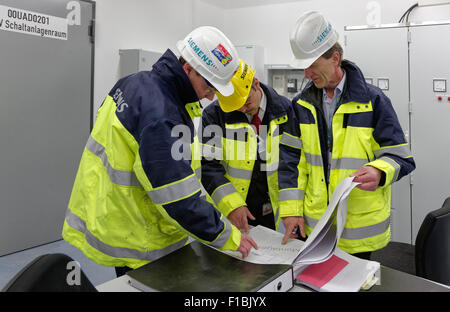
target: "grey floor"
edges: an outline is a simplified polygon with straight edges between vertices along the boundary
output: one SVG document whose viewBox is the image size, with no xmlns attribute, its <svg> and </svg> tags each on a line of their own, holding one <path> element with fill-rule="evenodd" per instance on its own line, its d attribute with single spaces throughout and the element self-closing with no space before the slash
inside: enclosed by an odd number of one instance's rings
<svg viewBox="0 0 450 312">
<path fill-rule="evenodd" d="M 89 259 L 79 250 L 63 240 L 60 240 L 55 242 L 43 245 L 22 251 L 0 257 L 0 290 L 13 278 L 15 274 L 21 270 L 26 265 L 37 257 L 44 254 L 51 253 L 64 253 L 80 263 L 81 268 L 91 282 L 96 286 L 110 280 L 116 278 L 116 276 L 114 268 L 101 266 Z"/>
</svg>

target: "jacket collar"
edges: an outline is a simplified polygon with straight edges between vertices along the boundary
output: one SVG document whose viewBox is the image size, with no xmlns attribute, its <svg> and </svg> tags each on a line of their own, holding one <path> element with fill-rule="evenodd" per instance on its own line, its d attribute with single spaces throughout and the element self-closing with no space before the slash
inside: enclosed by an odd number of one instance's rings
<svg viewBox="0 0 450 312">
<path fill-rule="evenodd" d="M 366 81 L 362 72 L 358 66 L 351 62 L 347 60 L 343 60 L 342 65 L 347 74 L 347 79 L 344 88 L 344 93 L 343 102 L 350 102 L 352 101 L 364 103 L 370 101 L 370 98 Z"/>
<path fill-rule="evenodd" d="M 199 101 L 198 97 L 188 77 L 184 71 L 178 59 L 174 53 L 169 49 L 167 49 L 160 59 L 153 65 L 153 71 L 155 71 L 168 86 L 169 89 L 175 90 L 175 92 L 180 99 L 183 104 L 191 103 Z"/>
<path fill-rule="evenodd" d="M 342 60 L 342 67 L 346 72 L 346 81 L 344 87 L 343 94 L 341 102 L 344 103 L 355 101 L 355 102 L 366 103 L 370 101 L 370 98 L 367 85 L 364 76 L 358 66 L 357 67 L 354 63 L 347 60 Z M 315 86 L 311 80 L 307 85 L 304 90 L 300 96 L 301 99 L 312 103 L 319 107 L 322 100 L 322 90 L 315 87 Z"/>
</svg>

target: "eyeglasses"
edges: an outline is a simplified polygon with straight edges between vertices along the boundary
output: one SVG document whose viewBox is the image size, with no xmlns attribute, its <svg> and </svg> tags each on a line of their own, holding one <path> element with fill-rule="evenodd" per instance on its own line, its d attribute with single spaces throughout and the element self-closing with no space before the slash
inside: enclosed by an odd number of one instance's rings
<svg viewBox="0 0 450 312">
<path fill-rule="evenodd" d="M 216 88 L 205 78 L 204 79 L 205 81 L 208 86 L 212 88 Z"/>
<path fill-rule="evenodd" d="M 202 77 L 206 83 L 208 87 L 207 92 L 217 92 L 217 89 L 205 78 L 199 73 L 196 71 L 195 71 L 197 75 Z"/>
<path fill-rule="evenodd" d="M 205 77 L 204 79 L 205 81 L 208 86 L 210 91 L 213 92 L 217 92 L 217 90 Z"/>
</svg>

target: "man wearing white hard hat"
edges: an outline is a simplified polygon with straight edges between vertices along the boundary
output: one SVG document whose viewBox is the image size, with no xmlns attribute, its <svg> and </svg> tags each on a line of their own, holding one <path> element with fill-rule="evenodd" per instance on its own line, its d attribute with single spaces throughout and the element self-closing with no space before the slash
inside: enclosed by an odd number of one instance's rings
<svg viewBox="0 0 450 312">
<path fill-rule="evenodd" d="M 176 45 L 181 55 L 179 60 L 169 48 L 153 66 L 152 71 L 143 71 L 120 79 L 110 92 L 98 111 L 96 122 L 83 153 L 69 203 L 63 229 L 63 238 L 83 251 L 86 256 L 101 265 L 115 267 L 118 276 L 159 258 L 187 244 L 189 236 L 220 249 L 238 250 L 245 258 L 252 247 L 257 248 L 253 240 L 238 230 L 211 204 L 200 198 L 200 157 L 193 154 L 199 150 L 192 120 L 195 116 L 201 116 L 199 100 L 206 97 L 212 99 L 217 89 L 226 94 L 233 93 L 233 85 L 229 82 L 239 65 L 238 56 L 233 45 L 224 34 L 214 27 L 201 27 L 194 30 Z M 187 141 L 182 154 L 189 157 L 179 157 L 180 152 L 177 144 L 180 140 Z M 187 132 L 187 136 L 181 137 L 178 129 Z"/>
<path fill-rule="evenodd" d="M 290 35 L 291 48 L 294 55 L 292 66 L 305 70 L 305 77 L 311 79 L 302 92 L 292 100 L 300 121 L 299 134 L 303 148 L 301 156 L 300 167 L 302 184 L 300 188 L 304 193 L 301 210 L 304 218 L 306 234 L 310 233 L 326 209 L 330 197 L 337 185 L 347 176 L 354 176 L 354 181 L 361 183 L 349 195 L 347 220 L 338 247 L 361 258 L 369 259 L 372 251 L 380 249 L 387 245 L 390 240 L 390 217 L 391 185 L 415 169 L 415 164 L 396 114 L 388 97 L 378 88 L 366 82 L 360 69 L 354 63 L 343 59 L 343 50 L 338 41 L 338 34 L 329 21 L 320 13 L 312 11 L 302 15 L 292 29 Z"/>
<path fill-rule="evenodd" d="M 276 93 L 274 89 L 261 83 L 255 76 L 255 70 L 241 59 L 239 68 L 231 80 L 234 88 L 234 93 L 229 96 L 218 95 L 218 99 L 205 108 L 202 115 L 201 129 L 203 134 L 201 138 L 204 158 L 202 162 L 202 183 L 219 210 L 227 216 L 232 223 L 242 230 L 249 232 L 249 225 L 260 225 L 276 230 L 282 220 L 286 231 L 282 243 L 286 243 L 289 237 L 297 237 L 299 234 L 291 234 L 301 224 L 298 195 L 298 173 L 295 155 L 300 152 L 299 139 L 289 134 L 291 127 L 295 126 L 294 113 L 290 100 Z"/>
</svg>

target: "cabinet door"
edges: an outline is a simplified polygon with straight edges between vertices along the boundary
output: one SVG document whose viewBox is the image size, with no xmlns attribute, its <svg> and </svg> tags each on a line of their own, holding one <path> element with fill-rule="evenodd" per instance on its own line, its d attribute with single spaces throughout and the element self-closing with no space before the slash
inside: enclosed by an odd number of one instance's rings
<svg viewBox="0 0 450 312">
<path fill-rule="evenodd" d="M 408 30 L 405 26 L 398 28 L 369 28 L 345 31 L 345 37 L 344 58 L 354 62 L 360 67 L 366 79 L 370 83 L 383 89 L 384 93 L 389 97 L 396 112 L 406 138 L 409 142 L 409 100 L 408 77 Z M 392 185 L 391 228 L 393 241 L 411 243 L 411 211 L 410 188 L 410 176 L 407 176 Z"/>
<path fill-rule="evenodd" d="M 2 111 L 0 115 L 0 196 L 1 200 L 0 217 L 0 255 L 3 255 L 60 239 L 66 209 L 80 159 L 90 131 L 92 103 L 93 41 L 90 35 L 90 26 L 94 17 L 94 3 L 89 1 L 73 1 L 74 5 L 68 7 L 69 1 L 45 0 L 1 0 L 0 4 L 4 13 L 0 19 L 0 107 Z M 46 28 L 51 30 L 54 17 L 66 19 L 69 15 L 74 25 L 66 24 L 67 36 L 62 39 L 20 32 L 30 20 L 37 22 L 37 26 L 31 32 Z M 24 16 L 10 8 L 15 8 L 32 12 Z"/>
<path fill-rule="evenodd" d="M 449 163 L 450 155 L 450 62 L 450 40 L 450 25 L 435 25 L 429 26 L 411 27 L 410 61 L 411 71 L 411 98 L 412 104 L 411 127 L 411 144 L 417 167 L 413 176 L 412 201 L 413 206 L 412 223 L 414 240 L 426 214 L 441 207 L 445 199 L 450 196 L 450 167 Z M 442 87 L 446 84 L 446 90 Z"/>
</svg>

